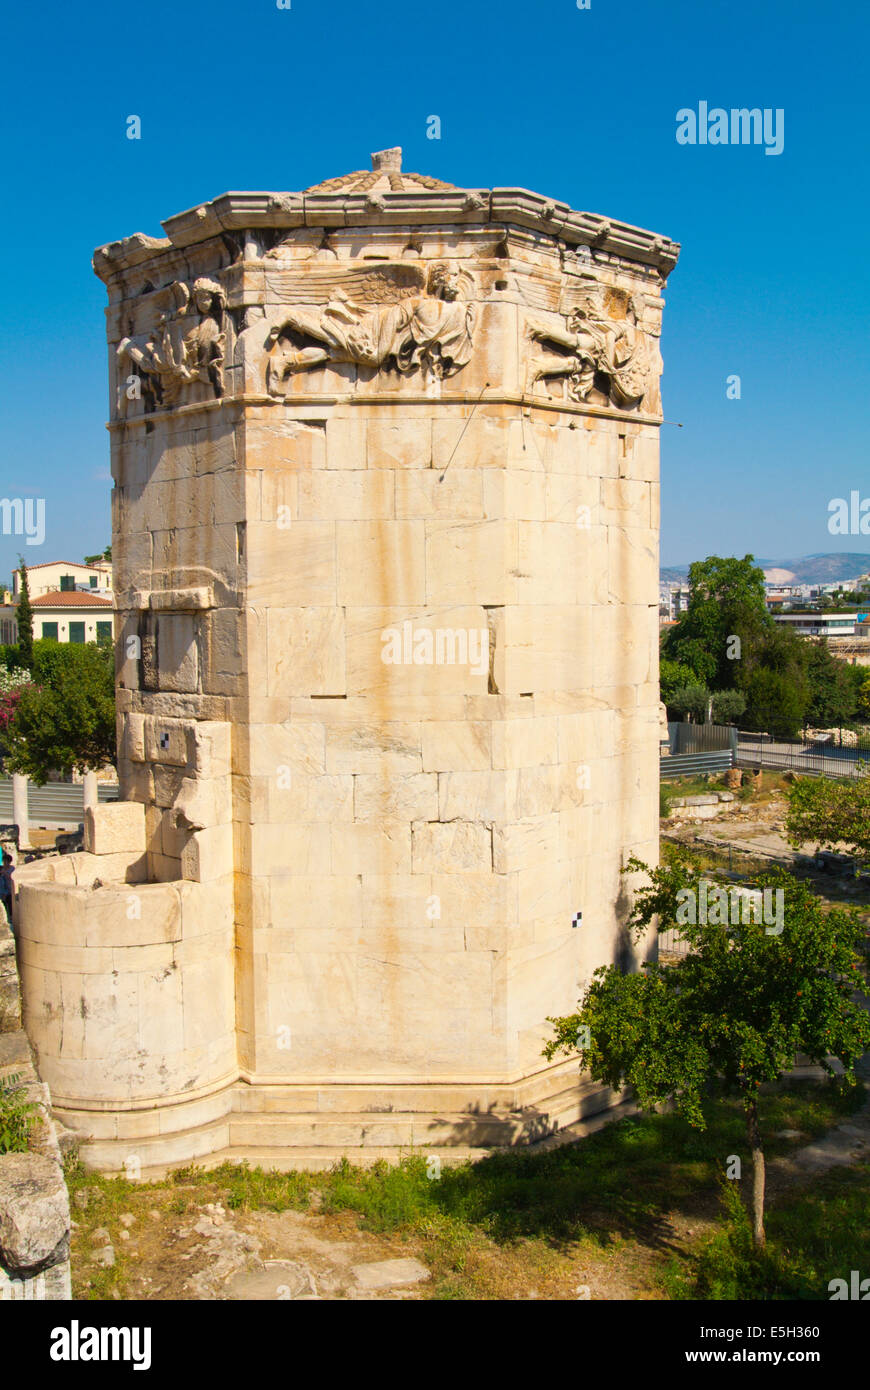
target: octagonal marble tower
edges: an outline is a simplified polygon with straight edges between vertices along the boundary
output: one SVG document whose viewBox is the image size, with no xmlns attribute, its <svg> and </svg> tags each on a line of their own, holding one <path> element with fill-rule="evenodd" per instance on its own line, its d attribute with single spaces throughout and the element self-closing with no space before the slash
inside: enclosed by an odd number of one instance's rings
<svg viewBox="0 0 870 1390">
<path fill-rule="evenodd" d="M 21 869 L 17 906 L 27 1024 L 60 1118 L 81 1135 L 89 1163 L 129 1171 L 221 1152 L 309 1163 L 358 1146 L 511 1144 L 549 1131 L 611 1100 L 578 1075 L 577 1061 L 543 1062 L 548 1016 L 570 1011 L 597 965 L 631 957 L 623 864 L 631 852 L 656 860 L 658 823 L 658 458 L 661 290 L 680 248 L 663 238 L 518 189 L 468 190 L 402 171 L 399 149 L 373 156 L 373 167 L 294 194 L 231 193 L 167 220 L 165 239 L 137 235 L 98 250 L 93 265 L 109 291 L 114 564 L 122 634 L 118 662 L 120 804 L 88 815 L 85 853 Z"/>
</svg>

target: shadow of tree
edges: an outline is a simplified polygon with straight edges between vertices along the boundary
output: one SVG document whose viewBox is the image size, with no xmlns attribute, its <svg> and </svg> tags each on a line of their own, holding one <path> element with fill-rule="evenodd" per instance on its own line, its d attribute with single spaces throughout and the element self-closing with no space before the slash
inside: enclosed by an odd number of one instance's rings
<svg viewBox="0 0 870 1390">
<path fill-rule="evenodd" d="M 471 1165 L 445 1169 L 433 1192 L 433 1202 L 445 1214 L 475 1224 L 496 1240 L 539 1238 L 558 1248 L 589 1236 L 605 1247 L 627 1237 L 660 1252 L 676 1252 L 681 1242 L 673 1223 L 673 1213 L 689 1221 L 709 1218 L 718 1210 L 717 1176 L 723 1157 L 736 1143 L 739 1118 L 726 1125 L 727 1138 L 720 1125 L 702 1137 L 676 1115 L 625 1118 L 582 1140 L 543 1152 L 523 1147 L 495 1153 Z"/>
</svg>

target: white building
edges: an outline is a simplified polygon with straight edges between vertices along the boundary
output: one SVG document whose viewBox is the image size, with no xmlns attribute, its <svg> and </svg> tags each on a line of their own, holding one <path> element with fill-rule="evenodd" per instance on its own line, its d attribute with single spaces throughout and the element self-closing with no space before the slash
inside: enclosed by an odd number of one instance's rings
<svg viewBox="0 0 870 1390">
<path fill-rule="evenodd" d="M 824 638 L 854 636 L 859 630 L 858 625 L 863 614 L 836 610 L 827 612 L 795 613 L 774 614 L 774 621 L 790 628 L 801 636 Z"/>
<path fill-rule="evenodd" d="M 28 587 L 31 598 L 58 592 L 64 593 L 79 591 L 94 593 L 104 598 L 112 596 L 112 566 L 110 561 L 100 561 L 93 565 L 76 562 L 52 561 L 27 567 Z M 13 598 L 17 602 L 20 592 L 20 571 L 16 569 L 13 573 Z"/>
<path fill-rule="evenodd" d="M 73 590 L 43 593 L 31 599 L 34 640 L 49 638 L 62 642 L 83 643 L 105 639 L 114 640 L 114 606 L 112 600 L 94 593 Z M 15 606 L 10 605 L 0 609 L 0 638 L 9 645 L 17 642 L 18 636 Z"/>
</svg>

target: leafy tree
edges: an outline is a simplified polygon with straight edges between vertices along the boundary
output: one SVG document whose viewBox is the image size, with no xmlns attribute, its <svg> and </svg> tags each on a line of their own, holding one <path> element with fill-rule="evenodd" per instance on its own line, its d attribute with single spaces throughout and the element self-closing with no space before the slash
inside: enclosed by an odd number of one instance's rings
<svg viewBox="0 0 870 1390">
<path fill-rule="evenodd" d="M 718 705 L 717 722 L 739 721 L 742 727 L 765 730 L 779 737 L 795 737 L 809 718 L 825 725 L 848 723 L 855 716 L 857 704 L 853 668 L 835 658 L 824 643 L 809 643 L 785 626 L 776 623 L 766 609 L 763 572 L 748 554 L 742 559 L 712 556 L 689 567 L 689 606 L 662 640 L 662 692 L 667 705 L 675 709 L 674 696 L 685 702 L 685 691 L 694 685 L 706 685 L 713 694 L 735 691 L 744 697 L 742 709 L 738 694 L 728 695 Z M 692 681 L 680 673 L 687 667 L 695 674 Z"/>
<path fill-rule="evenodd" d="M 698 900 L 703 873 L 679 852 L 657 870 L 632 857 L 626 871 L 644 874 L 648 881 L 637 893 L 628 925 L 637 939 L 656 921 L 660 932 L 676 928 L 689 943 L 689 953 L 676 964 L 647 963 L 640 973 L 624 973 L 615 964 L 598 969 L 574 1016 L 550 1019 L 557 1033 L 544 1052 L 549 1059 L 558 1051 L 579 1052 L 582 1066 L 595 1080 L 618 1091 L 630 1085 L 642 1109 L 669 1102 L 696 1127 L 705 1128 L 704 1099 L 713 1092 L 740 1098 L 753 1162 L 753 1230 L 756 1247 L 764 1244 L 765 1161 L 758 1112 L 759 1088 L 791 1071 L 799 1051 L 833 1074 L 831 1056 L 842 1062 L 847 1082 L 854 1083 L 854 1063 L 870 1044 L 870 1019 L 852 997 L 859 985 L 858 954 L 865 926 L 854 908 L 826 909 L 805 885 L 779 872 L 758 879 L 759 888 L 783 892 L 780 933 L 761 922 L 743 921 L 751 913 L 731 910 L 727 925 L 686 921 L 685 903 Z"/>
<path fill-rule="evenodd" d="M 752 673 L 747 691 L 747 710 L 743 722 L 744 727 L 769 732 L 776 738 L 791 739 L 797 736 L 803 725 L 806 703 L 801 690 L 788 675 L 766 666 L 760 666 Z"/>
<path fill-rule="evenodd" d="M 16 613 L 18 628 L 18 664 L 28 669 L 32 669 L 33 659 L 33 618 L 29 592 L 29 583 L 26 564 L 20 555 L 20 593 Z"/>
<path fill-rule="evenodd" d="M 115 760 L 116 746 L 114 685 L 114 658 L 111 646 L 92 644 L 70 644 L 41 640 L 34 644 L 33 684 L 23 689 L 8 730 L 8 764 L 13 771 L 24 773 L 42 785 L 52 770 L 66 773 L 96 769 Z"/>
<path fill-rule="evenodd" d="M 870 717 L 870 677 L 862 680 L 859 690 L 858 697 L 858 709 L 859 713 L 866 717 Z"/>
<path fill-rule="evenodd" d="M 714 694 L 712 700 L 712 708 L 713 722 L 724 725 L 735 724 L 745 711 L 747 706 L 746 696 L 738 690 L 721 690 Z"/>
<path fill-rule="evenodd" d="M 693 684 L 673 691 L 668 706 L 681 715 L 690 715 L 697 723 L 705 720 L 710 698 L 710 693 L 705 685 Z"/>
<path fill-rule="evenodd" d="M 764 575 L 750 554 L 742 558 L 712 556 L 689 567 L 690 596 L 687 608 L 663 639 L 663 656 L 687 665 L 712 689 L 728 689 L 739 683 L 734 677 L 748 648 L 774 623 L 766 609 Z M 739 655 L 734 641 L 734 637 L 739 639 Z"/>
<path fill-rule="evenodd" d="M 737 687 L 747 692 L 754 673 L 761 667 L 784 674 L 797 690 L 803 709 L 809 702 L 809 686 L 807 673 L 809 658 L 813 645 L 786 626 L 776 623 L 771 619 L 770 624 L 758 634 L 756 639 L 744 648 L 743 659 L 738 663 L 735 674 Z"/>
<path fill-rule="evenodd" d="M 9 732 L 19 704 L 23 688 L 30 684 L 31 678 L 29 671 L 20 668 L 10 669 L 0 665 L 0 766 L 4 766 L 9 750 Z"/>
<path fill-rule="evenodd" d="M 818 778 L 801 778 L 790 787 L 786 829 L 790 842 L 796 847 L 814 841 L 827 848 L 844 843 L 860 864 L 870 867 L 870 774 L 853 781 Z"/>
<path fill-rule="evenodd" d="M 676 665 L 693 673 L 694 681 L 700 684 L 707 685 L 715 681 L 717 668 L 717 660 L 706 639 L 692 635 L 688 630 L 679 632 L 680 625 L 686 618 L 685 611 L 678 620 L 676 625 L 665 632 L 661 646 L 662 660 Z"/>
<path fill-rule="evenodd" d="M 830 651 L 826 639 L 808 644 L 807 675 L 809 690 L 809 697 L 805 718 L 820 727 L 841 726 L 852 718 L 856 711 L 855 687 L 849 677 L 848 664 L 836 658 Z"/>
<path fill-rule="evenodd" d="M 695 670 L 684 663 L 673 661 L 663 657 L 660 661 L 660 699 L 667 705 L 671 705 L 671 697 L 675 691 L 693 685 L 703 685 Z"/>
<path fill-rule="evenodd" d="M 860 704 L 861 689 L 867 678 L 867 669 L 844 660 L 840 663 L 840 677 L 848 689 L 851 702 L 851 713 L 844 722 L 849 726 L 854 727 L 856 723 L 862 720 L 862 712 Z"/>
</svg>

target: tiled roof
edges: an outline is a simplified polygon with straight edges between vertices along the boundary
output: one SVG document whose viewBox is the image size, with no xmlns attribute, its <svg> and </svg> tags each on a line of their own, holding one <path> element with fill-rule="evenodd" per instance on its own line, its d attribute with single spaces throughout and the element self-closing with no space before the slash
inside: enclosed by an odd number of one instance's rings
<svg viewBox="0 0 870 1390">
<path fill-rule="evenodd" d="M 397 148 L 382 151 L 372 156 L 373 166 L 372 170 L 355 171 L 339 177 L 323 181 L 307 189 L 305 193 L 322 193 L 343 192 L 352 193 L 413 192 L 439 190 L 456 190 L 455 185 L 428 176 L 402 171 L 402 150 Z"/>
<path fill-rule="evenodd" d="M 75 591 L 54 591 L 31 599 L 31 608 L 43 607 L 56 608 L 62 607 L 99 609 L 113 611 L 114 606 L 111 601 L 90 593 Z"/>
<path fill-rule="evenodd" d="M 47 567 L 61 566 L 74 567 L 89 570 L 106 568 L 110 567 L 111 562 L 106 560 L 102 560 L 93 565 L 86 565 L 81 562 L 58 560 L 26 566 L 29 573 L 34 570 Z"/>
</svg>

